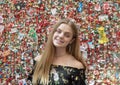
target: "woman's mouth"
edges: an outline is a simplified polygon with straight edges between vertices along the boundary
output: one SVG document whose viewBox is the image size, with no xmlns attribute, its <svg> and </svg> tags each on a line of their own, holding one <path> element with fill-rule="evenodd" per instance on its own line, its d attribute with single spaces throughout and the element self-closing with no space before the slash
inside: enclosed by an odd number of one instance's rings
<svg viewBox="0 0 120 85">
<path fill-rule="evenodd" d="M 56 38 L 57 43 L 64 43 L 64 41 L 57 39 Z"/>
</svg>

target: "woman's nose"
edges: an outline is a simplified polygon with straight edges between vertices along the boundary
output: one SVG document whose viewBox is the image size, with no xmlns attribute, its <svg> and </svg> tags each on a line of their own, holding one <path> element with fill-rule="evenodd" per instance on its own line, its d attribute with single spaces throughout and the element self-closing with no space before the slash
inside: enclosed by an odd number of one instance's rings
<svg viewBox="0 0 120 85">
<path fill-rule="evenodd" d="M 65 37 L 64 36 L 64 33 L 60 33 L 59 36 L 61 38 Z"/>
</svg>

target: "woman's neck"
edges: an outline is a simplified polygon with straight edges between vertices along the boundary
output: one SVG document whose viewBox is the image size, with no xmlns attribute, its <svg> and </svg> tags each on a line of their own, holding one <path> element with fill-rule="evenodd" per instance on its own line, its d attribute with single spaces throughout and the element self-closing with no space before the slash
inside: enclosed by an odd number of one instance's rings
<svg viewBox="0 0 120 85">
<path fill-rule="evenodd" d="M 56 48 L 56 52 L 55 55 L 56 57 L 60 57 L 68 55 L 68 53 L 67 53 L 65 48 Z"/>
</svg>

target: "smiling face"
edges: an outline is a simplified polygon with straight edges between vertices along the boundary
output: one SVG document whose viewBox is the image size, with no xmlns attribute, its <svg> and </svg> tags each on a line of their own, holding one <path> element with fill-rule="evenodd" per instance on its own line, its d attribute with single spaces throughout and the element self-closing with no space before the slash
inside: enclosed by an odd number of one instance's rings
<svg viewBox="0 0 120 85">
<path fill-rule="evenodd" d="M 59 47 L 66 48 L 66 47 L 72 40 L 73 36 L 73 32 L 70 26 L 66 24 L 64 24 L 64 23 L 60 25 L 56 30 L 53 35 L 53 44 L 55 47 Z"/>
</svg>

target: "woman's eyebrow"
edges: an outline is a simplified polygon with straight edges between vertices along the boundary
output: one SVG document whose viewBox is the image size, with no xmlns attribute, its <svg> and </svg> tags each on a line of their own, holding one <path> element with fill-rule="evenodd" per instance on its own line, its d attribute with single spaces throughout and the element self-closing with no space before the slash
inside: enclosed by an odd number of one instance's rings
<svg viewBox="0 0 120 85">
<path fill-rule="evenodd" d="M 71 35 L 73 33 L 69 32 L 65 32 L 65 34 L 67 34 Z"/>
<path fill-rule="evenodd" d="M 57 30 L 61 30 L 61 28 L 57 28 Z"/>
<path fill-rule="evenodd" d="M 66 32 L 64 33 L 73 34 L 70 32 Z M 59 28 L 57 30 L 63 31 Z"/>
</svg>

